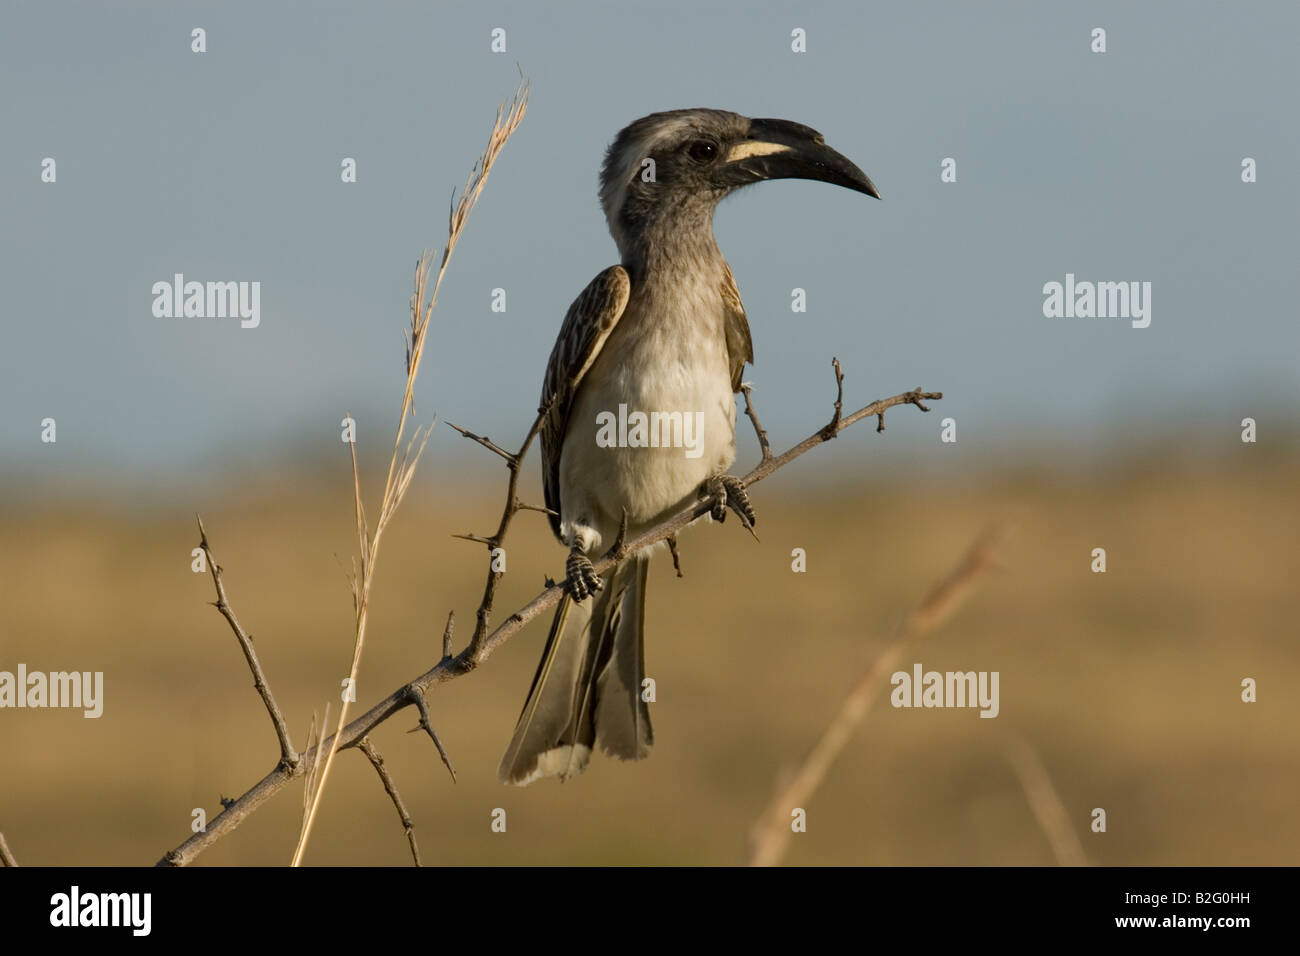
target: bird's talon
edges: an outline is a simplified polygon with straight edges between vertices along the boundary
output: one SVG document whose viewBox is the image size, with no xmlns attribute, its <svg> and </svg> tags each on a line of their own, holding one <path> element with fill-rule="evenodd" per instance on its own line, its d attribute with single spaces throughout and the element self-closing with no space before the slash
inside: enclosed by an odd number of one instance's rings
<svg viewBox="0 0 1300 956">
<path fill-rule="evenodd" d="M 711 512 L 712 519 L 719 523 L 724 522 L 728 508 L 738 514 L 744 527 L 751 531 L 756 522 L 756 514 L 751 503 L 744 484 L 739 478 L 729 475 L 718 475 L 706 482 L 701 492 L 701 497 L 712 497 L 714 502 Z"/>
<path fill-rule="evenodd" d="M 567 586 L 574 600 L 581 602 L 596 592 L 603 589 L 603 581 L 595 572 L 593 563 L 586 554 L 575 548 L 570 554 L 566 562 Z"/>
</svg>

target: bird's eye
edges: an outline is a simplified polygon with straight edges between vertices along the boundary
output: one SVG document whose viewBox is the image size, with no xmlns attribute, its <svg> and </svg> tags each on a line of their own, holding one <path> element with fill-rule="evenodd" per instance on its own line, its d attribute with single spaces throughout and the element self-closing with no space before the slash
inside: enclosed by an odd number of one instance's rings
<svg viewBox="0 0 1300 956">
<path fill-rule="evenodd" d="M 688 150 L 688 155 L 695 161 L 703 164 L 710 162 L 717 156 L 718 148 L 715 143 L 705 140 L 699 140 L 691 143 Z"/>
</svg>

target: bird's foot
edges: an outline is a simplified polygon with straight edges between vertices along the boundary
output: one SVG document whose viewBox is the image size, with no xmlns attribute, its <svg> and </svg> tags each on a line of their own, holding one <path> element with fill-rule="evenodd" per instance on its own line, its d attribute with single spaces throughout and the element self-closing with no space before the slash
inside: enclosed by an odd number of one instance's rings
<svg viewBox="0 0 1300 956">
<path fill-rule="evenodd" d="M 581 602 L 603 588 L 603 581 L 595 572 L 593 563 L 585 553 L 575 546 L 571 550 L 566 563 L 567 587 L 574 600 Z"/>
<path fill-rule="evenodd" d="M 714 499 L 711 513 L 712 519 L 722 524 L 725 519 L 728 507 L 738 515 L 744 527 L 752 533 L 756 520 L 756 515 L 742 480 L 732 475 L 717 475 L 706 481 L 702 486 L 700 492 L 700 499 Z"/>
</svg>

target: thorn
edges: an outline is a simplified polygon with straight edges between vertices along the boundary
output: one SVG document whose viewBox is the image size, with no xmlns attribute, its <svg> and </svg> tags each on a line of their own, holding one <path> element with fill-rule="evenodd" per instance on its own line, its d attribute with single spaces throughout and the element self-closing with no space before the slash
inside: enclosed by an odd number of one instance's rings
<svg viewBox="0 0 1300 956">
<path fill-rule="evenodd" d="M 671 535 L 666 539 L 672 556 L 674 569 L 678 578 L 684 577 L 680 564 L 678 547 L 676 535 Z"/>
<path fill-rule="evenodd" d="M 411 702 L 416 706 L 420 716 L 420 722 L 413 732 L 422 730 L 428 734 L 438 751 L 441 759 L 455 783 L 457 779 L 456 771 L 442 742 L 433 727 L 424 694 L 413 685 L 409 685 L 408 695 Z"/>
<path fill-rule="evenodd" d="M 447 623 L 445 626 L 443 638 L 443 657 L 447 658 L 451 657 L 451 644 L 454 627 L 454 610 L 449 612 Z"/>
</svg>

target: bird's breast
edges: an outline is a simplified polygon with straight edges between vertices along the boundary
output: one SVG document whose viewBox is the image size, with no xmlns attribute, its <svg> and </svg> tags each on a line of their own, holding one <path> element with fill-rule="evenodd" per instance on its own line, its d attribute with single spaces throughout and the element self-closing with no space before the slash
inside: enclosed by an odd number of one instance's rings
<svg viewBox="0 0 1300 956">
<path fill-rule="evenodd" d="M 574 513 L 584 502 L 604 535 L 626 507 L 631 528 L 647 526 L 688 504 L 704 480 L 727 469 L 734 459 L 735 410 L 720 296 L 687 290 L 665 300 L 662 296 L 634 296 L 581 385 L 569 421 L 561 462 L 562 509 Z"/>
</svg>

